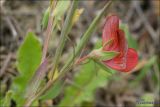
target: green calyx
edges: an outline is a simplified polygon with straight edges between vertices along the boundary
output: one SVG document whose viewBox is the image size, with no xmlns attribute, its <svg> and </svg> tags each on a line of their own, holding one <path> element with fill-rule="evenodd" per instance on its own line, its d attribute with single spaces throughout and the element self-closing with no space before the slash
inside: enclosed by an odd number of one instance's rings
<svg viewBox="0 0 160 107">
<path fill-rule="evenodd" d="M 115 57 L 119 54 L 119 52 L 113 51 L 105 51 L 101 48 L 94 50 L 89 54 L 89 58 L 90 58 L 101 61 L 113 59 Z"/>
</svg>

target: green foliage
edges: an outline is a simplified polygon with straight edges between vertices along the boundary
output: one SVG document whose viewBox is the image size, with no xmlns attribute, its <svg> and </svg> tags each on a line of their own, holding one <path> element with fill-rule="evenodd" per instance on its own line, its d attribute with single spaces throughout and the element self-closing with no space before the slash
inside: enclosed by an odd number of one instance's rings
<svg viewBox="0 0 160 107">
<path fill-rule="evenodd" d="M 7 84 L 6 84 L 1 81 L 0 82 L 0 105 L 3 105 L 4 97 L 5 97 L 4 94 L 5 93 L 7 88 Z"/>
<path fill-rule="evenodd" d="M 95 49 L 92 51 L 93 55 L 94 53 L 96 57 L 98 55 L 99 56 L 96 60 L 96 58 L 92 60 L 95 60 L 95 62 L 98 66 L 99 64 L 99 67 L 105 71 L 107 71 L 109 73 L 114 74 L 115 72 L 116 71 L 112 70 L 105 65 L 100 61 L 104 60 L 108 60 L 111 59 L 117 55 L 118 53 L 119 52 L 110 51 L 106 52 L 108 51 L 103 51 L 102 48 L 102 40 L 98 40 L 94 47 Z"/>
<path fill-rule="evenodd" d="M 3 105 L 3 107 L 9 107 L 11 104 L 11 97 L 13 93 L 10 89 L 6 94 L 4 99 L 2 100 L 1 101 L 1 105 Z"/>
<path fill-rule="evenodd" d="M 113 58 L 119 54 L 119 52 L 111 51 L 103 51 L 103 49 L 101 48 L 97 49 L 96 49 L 91 52 L 89 56 L 94 59 L 96 59 L 100 61 L 104 60 L 108 60 Z"/>
<path fill-rule="evenodd" d="M 153 66 L 154 72 L 152 78 L 155 84 L 157 84 L 157 89 L 159 87 L 160 89 L 160 84 L 159 81 L 160 83 L 159 79 L 160 80 L 159 76 L 160 70 L 158 67 L 160 64 L 159 62 L 158 64 L 158 58 L 157 58 Z"/>
<path fill-rule="evenodd" d="M 110 51 L 106 52 L 102 52 L 102 54 L 100 58 L 98 59 L 101 60 L 108 60 L 113 58 L 119 54 L 118 52 Z"/>
<path fill-rule="evenodd" d="M 48 22 L 50 12 L 49 9 L 50 11 L 49 7 L 45 12 L 42 20 L 42 27 L 43 29 L 47 28 Z"/>
<path fill-rule="evenodd" d="M 97 68 L 96 67 L 94 62 L 92 61 L 91 61 L 83 66 L 80 72 L 76 75 L 75 74 L 74 83 L 72 85 L 68 86 L 65 90 L 65 94 L 63 99 L 59 106 L 70 106 L 79 105 L 84 101 L 90 102 L 94 100 L 94 96 L 95 90 L 99 87 L 104 87 L 102 86 L 106 85 L 107 79 L 110 75 L 108 73 L 101 69 Z M 96 76 L 95 71 L 96 69 L 98 74 Z"/>
<path fill-rule="evenodd" d="M 94 62 L 98 65 L 99 65 L 99 67 L 108 73 L 113 74 L 115 73 L 115 71 L 111 69 L 101 62 L 99 61 Z"/>
<path fill-rule="evenodd" d="M 28 83 L 31 79 L 34 74 L 40 63 L 42 54 L 41 45 L 40 41 L 38 39 L 34 33 L 30 32 L 29 32 L 26 37 L 23 43 L 20 47 L 18 51 L 17 58 L 17 67 L 19 72 L 19 76 L 17 76 L 14 80 L 12 85 L 12 89 L 14 93 L 13 94 L 13 99 L 18 103 L 16 104 L 20 105 L 24 103 L 24 94 Z"/>
<path fill-rule="evenodd" d="M 140 82 L 138 81 L 140 81 L 144 78 L 146 74 L 150 69 L 153 65 L 154 63 L 155 65 L 156 60 L 156 56 L 153 56 L 152 59 L 151 57 L 147 63 L 140 72 L 138 76 L 136 78 L 131 85 L 135 86 L 136 85 Z"/>
<path fill-rule="evenodd" d="M 102 39 L 99 39 L 96 43 L 94 47 L 96 49 L 98 49 L 102 47 Z"/>
<path fill-rule="evenodd" d="M 86 64 L 81 67 L 81 71 L 75 75 L 75 79 L 74 77 L 73 82 L 70 86 L 66 87 L 64 94 L 65 94 L 63 99 L 60 103 L 59 106 L 69 106 L 80 105 L 87 106 L 84 104 L 89 104 L 85 102 L 93 102 L 94 100 L 94 94 L 97 88 L 102 87 L 105 85 L 106 85 L 107 81 L 111 75 L 109 74 L 111 73 L 104 71 L 107 70 L 107 71 L 111 69 L 105 69 L 101 68 L 98 66 L 96 64 L 92 59 L 90 62 Z M 101 45 L 101 41 L 98 41 L 96 45 L 95 44 L 95 48 L 99 48 L 103 45 Z M 96 74 L 97 71 L 97 76 Z"/>
<path fill-rule="evenodd" d="M 74 59 L 74 58 L 79 56 L 81 52 L 84 47 L 88 42 L 89 38 L 91 37 L 93 33 L 96 29 L 98 24 L 99 23 L 101 18 L 106 14 L 108 9 L 112 2 L 113 1 L 109 1 L 107 4 L 106 3 L 104 7 L 99 14 L 95 17 L 91 24 L 83 35 L 80 41 L 75 48 L 75 52 L 71 54 L 69 59 L 68 59 L 66 63 L 62 68 L 61 71 L 60 69 L 61 74 L 65 74 L 66 71 L 64 70 L 68 69 L 69 66 L 71 66 Z"/>
<path fill-rule="evenodd" d="M 17 63 L 18 71 L 19 71 L 21 75 L 30 75 L 34 74 L 35 69 L 36 70 L 40 63 L 42 54 L 41 45 L 40 41 L 38 39 L 34 33 L 30 32 L 29 32 L 26 37 L 23 43 L 20 47 L 18 51 L 17 58 Z"/>
<path fill-rule="evenodd" d="M 126 24 L 122 24 L 121 23 L 120 28 L 124 30 L 126 38 L 128 42 L 129 47 L 131 48 L 138 49 L 138 45 L 135 39 L 134 39 L 129 31 L 128 26 Z"/>
<path fill-rule="evenodd" d="M 28 98 L 29 98 L 35 95 L 38 89 L 42 84 L 44 80 L 42 79 L 45 77 L 47 69 L 47 63 L 48 65 L 47 60 L 47 59 L 43 61 L 39 66 L 36 71 L 36 72 L 30 81 L 27 87 L 25 96 Z"/>
<path fill-rule="evenodd" d="M 53 15 L 57 18 L 55 19 L 59 19 L 63 16 L 70 4 L 70 1 L 68 0 L 61 0 L 63 1 L 58 1 L 56 8 L 54 10 Z"/>
<path fill-rule="evenodd" d="M 53 23 L 54 25 L 52 26 L 55 26 L 60 29 L 62 28 L 60 26 L 62 18 L 67 10 L 70 4 L 70 1 L 68 0 L 61 0 L 63 1 L 58 1 L 58 2 L 54 10 L 50 10 L 50 8 L 47 9 L 44 14 L 42 21 L 42 28 L 45 29 L 47 27 L 49 18 L 50 12 L 52 12 L 54 13 L 51 13 L 51 17 L 54 18 L 54 22 Z"/>
<path fill-rule="evenodd" d="M 53 99 L 58 96 L 61 91 L 63 86 L 62 81 L 59 81 L 55 82 L 55 84 L 51 87 L 53 88 L 51 88 L 46 92 L 48 93 L 45 93 L 42 97 L 41 95 L 40 99 L 43 100 Z"/>
</svg>

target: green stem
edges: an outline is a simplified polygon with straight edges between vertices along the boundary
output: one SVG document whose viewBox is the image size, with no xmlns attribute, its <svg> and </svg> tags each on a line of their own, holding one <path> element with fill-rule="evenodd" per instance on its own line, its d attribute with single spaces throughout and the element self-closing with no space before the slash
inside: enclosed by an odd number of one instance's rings
<svg viewBox="0 0 160 107">
<path fill-rule="evenodd" d="M 52 77 L 53 77 L 55 69 L 56 69 L 59 62 L 59 60 L 61 56 L 65 43 L 66 39 L 68 34 L 71 29 L 72 25 L 71 22 L 72 24 L 72 20 L 74 16 L 75 11 L 78 5 L 78 1 L 76 0 L 74 0 L 67 16 L 63 27 L 62 30 L 60 37 L 60 41 L 56 51 L 53 63 L 53 69 L 51 70 L 52 74 L 51 73 Z"/>
<path fill-rule="evenodd" d="M 108 12 L 106 12 L 109 6 L 111 5 L 112 1 L 109 1 L 109 4 L 108 2 L 102 10 L 101 13 L 97 16 L 96 17 L 93 21 L 92 23 L 86 32 L 86 34 L 85 32 L 80 42 L 76 48 L 75 55 L 74 52 L 71 56 L 71 57 L 61 70 L 58 78 L 57 78 L 53 81 L 54 80 L 49 80 L 45 87 L 38 93 L 37 94 L 34 99 L 36 99 L 43 94 L 48 90 L 51 88 L 54 83 L 62 78 L 65 74 L 67 72 L 71 69 L 73 65 L 72 64 L 74 60 L 74 58 L 78 56 L 80 53 L 80 52 L 87 43 L 89 39 L 92 35 L 93 31 L 95 30 L 103 15 L 106 15 L 104 14 Z M 65 42 L 65 40 L 62 41 Z"/>
<path fill-rule="evenodd" d="M 105 65 L 101 62 L 97 60 L 95 60 L 93 61 L 97 64 L 103 69 L 107 72 L 111 74 L 113 74 L 113 72 Z"/>
<path fill-rule="evenodd" d="M 84 34 L 81 40 L 77 46 L 75 50 L 75 54 L 73 55 L 72 53 L 71 57 L 64 66 L 61 70 L 60 72 L 65 72 L 65 69 L 71 65 L 75 58 L 75 57 L 79 56 L 81 51 L 88 42 L 89 39 L 92 35 L 93 31 L 95 31 L 95 28 L 96 30 L 98 24 L 100 21 L 100 20 L 105 13 L 107 13 L 107 10 L 110 5 L 111 5 L 112 1 L 109 1 L 102 10 L 100 14 L 95 18 L 87 30 Z"/>
<path fill-rule="evenodd" d="M 52 3 L 50 6 L 50 15 L 47 28 L 46 33 L 46 37 L 44 43 L 43 52 L 43 54 L 42 58 L 41 63 L 45 60 L 48 48 L 48 46 L 51 35 L 52 30 L 54 26 L 53 27 L 53 23 L 54 17 L 52 15 L 54 7 L 55 8 L 57 1 L 53 2 Z"/>
<path fill-rule="evenodd" d="M 54 72 L 59 62 L 59 60 L 63 50 L 67 36 L 72 26 L 72 20 L 76 9 L 78 5 L 78 1 L 76 0 L 74 0 L 72 3 L 72 5 L 67 16 L 63 27 L 62 30 L 60 37 L 60 41 L 56 51 L 53 63 L 54 64 L 53 66 L 53 70 L 51 70 L 52 74 L 53 77 L 54 73 Z M 50 87 L 51 85 L 52 82 L 53 84 L 53 80 L 51 80 L 47 83 L 46 87 L 45 86 L 42 90 L 42 92 L 37 93 L 37 94 L 28 100 L 26 101 L 25 106 L 30 106 L 32 103 L 34 101 L 42 94 L 45 92 L 47 87 Z M 48 24 L 48 29 L 50 30 L 47 30 L 47 37 L 44 48 L 43 60 L 44 60 L 46 55 L 48 43 L 49 40 L 52 27 L 51 25 L 49 26 Z"/>
<path fill-rule="evenodd" d="M 96 30 L 98 24 L 100 21 L 100 20 L 105 14 L 110 5 L 111 5 L 112 1 L 109 1 L 104 7 L 99 15 L 97 16 L 96 17 L 91 24 L 87 30 L 84 34 L 81 40 L 77 46 L 75 51 L 75 55 L 74 52 L 71 56 L 71 57 L 60 71 L 59 78 L 57 78 L 57 79 L 53 81 L 49 81 L 49 84 L 43 89 L 42 93 L 46 90 L 50 88 L 53 84 L 54 82 L 61 79 L 66 73 L 67 72 L 71 69 L 73 65 L 72 65 L 74 61 L 75 57 L 79 56 L 81 51 L 87 43 L 89 39 L 92 35 L 93 31 L 95 31 L 95 28 Z"/>
</svg>

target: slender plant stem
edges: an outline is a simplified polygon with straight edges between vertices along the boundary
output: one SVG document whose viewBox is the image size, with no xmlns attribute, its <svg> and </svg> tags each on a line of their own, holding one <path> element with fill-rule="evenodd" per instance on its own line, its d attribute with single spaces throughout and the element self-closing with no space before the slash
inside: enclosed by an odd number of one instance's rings
<svg viewBox="0 0 160 107">
<path fill-rule="evenodd" d="M 78 1 L 76 0 L 74 0 L 72 3 L 72 5 L 67 16 L 63 27 L 62 30 L 60 37 L 60 41 L 56 51 L 53 63 L 53 69 L 51 71 L 52 73 L 51 74 L 52 78 L 54 76 L 54 72 L 57 67 L 57 66 L 59 62 L 59 60 L 61 56 L 65 43 L 67 37 L 70 30 L 71 30 L 72 24 L 71 25 L 74 15 L 75 11 L 78 5 Z"/>
<path fill-rule="evenodd" d="M 60 72 L 65 72 L 65 69 L 72 64 L 73 61 L 75 57 L 79 56 L 79 55 L 81 51 L 87 43 L 89 39 L 92 35 L 93 31 L 95 31 L 95 29 L 96 29 L 98 24 L 100 21 L 100 20 L 105 13 L 107 13 L 107 10 L 110 5 L 111 5 L 112 1 L 109 1 L 102 10 L 100 14 L 95 18 L 88 29 L 84 34 L 81 40 L 77 46 L 75 50 L 75 54 L 73 55 L 72 53 L 71 57 L 64 66 L 61 70 Z"/>
<path fill-rule="evenodd" d="M 112 1 L 109 1 L 109 3 L 107 3 L 99 15 L 95 18 L 90 26 L 86 32 L 83 36 L 80 42 L 77 46 L 76 48 L 75 55 L 71 54 L 73 55 L 71 57 L 61 70 L 59 76 L 60 74 L 59 78 L 63 77 L 66 72 L 70 70 L 66 68 L 69 68 L 67 67 L 71 68 L 72 63 L 74 59 L 74 57 L 77 57 L 80 53 L 80 52 L 87 43 L 89 39 L 92 35 L 93 31 L 96 29 L 97 25 L 100 21 L 100 20 L 102 17 L 106 12 L 109 6 L 111 5 Z M 48 87 L 50 87 L 54 82 L 55 81 L 50 81 Z M 56 78 L 55 82 L 57 80 Z M 47 87 L 46 89 L 48 89 Z"/>
<path fill-rule="evenodd" d="M 72 26 L 72 20 L 74 16 L 75 11 L 78 5 L 78 1 L 76 0 L 74 0 L 72 3 L 72 5 L 67 16 L 63 27 L 62 30 L 60 37 L 60 39 L 59 46 L 57 48 L 53 63 L 53 70 L 51 70 L 52 74 L 51 74 L 53 78 L 54 72 L 57 66 L 61 55 L 63 50 L 66 39 L 69 32 Z M 45 40 L 43 51 L 42 62 L 45 60 L 47 50 L 48 46 L 48 44 L 51 34 L 52 30 L 53 18 L 54 17 L 50 16 L 49 20 L 47 30 L 47 36 Z M 34 100 L 36 100 L 41 93 L 37 94 L 39 95 L 32 96 L 32 98 L 28 99 L 27 100 L 25 104 L 25 106 L 30 106 Z M 53 82 L 53 80 L 51 80 L 47 83 L 46 87 L 49 87 L 51 82 L 52 84 Z M 52 2 L 51 8 L 55 7 L 53 6 L 54 2 Z M 45 90 L 47 89 L 42 89 Z M 49 14 L 51 15 L 51 14 L 53 13 Z"/>
<path fill-rule="evenodd" d="M 71 57 L 61 70 L 59 76 L 59 77 L 54 80 L 49 80 L 45 87 L 40 90 L 40 92 L 38 92 L 34 98 L 34 100 L 36 99 L 43 94 L 52 87 L 52 86 L 56 81 L 61 80 L 66 73 L 67 72 L 73 67 L 73 64 L 72 64 L 74 60 L 74 58 L 78 56 L 79 55 L 81 51 L 87 43 L 89 39 L 92 35 L 93 31 L 97 28 L 97 24 L 101 21 L 100 20 L 103 16 L 104 15 L 107 13 L 107 9 L 108 9 L 112 2 L 113 1 L 109 1 L 104 7 L 99 15 L 95 16 L 97 17 L 95 18 L 90 26 L 84 34 L 81 40 L 77 46 L 76 48 L 75 55 L 74 52 L 71 56 Z M 65 40 L 62 41 L 65 42 Z"/>
<path fill-rule="evenodd" d="M 46 31 L 46 35 L 44 43 L 43 52 L 42 56 L 41 63 L 43 63 L 46 57 L 47 52 L 48 48 L 48 46 L 51 35 L 52 30 L 54 26 L 53 27 L 53 22 L 54 18 L 52 14 L 53 14 L 53 11 L 56 6 L 57 2 L 57 0 L 54 1 L 56 2 L 50 2 L 50 16 L 48 20 L 47 30 Z M 31 105 L 35 98 L 34 95 L 32 96 L 29 97 L 31 98 L 27 98 L 24 106 L 28 107 L 29 106 Z"/>
<path fill-rule="evenodd" d="M 87 55 L 81 58 L 77 61 L 76 62 L 75 64 L 78 65 L 82 62 L 88 58 L 90 57 Z"/>
<path fill-rule="evenodd" d="M 47 28 L 46 33 L 45 42 L 44 40 L 43 54 L 42 58 L 41 63 L 45 60 L 48 48 L 49 41 L 51 36 L 52 31 L 53 27 L 52 29 L 53 26 L 53 22 L 54 18 L 52 14 L 53 14 L 53 9 L 56 7 L 57 1 L 53 2 L 52 2 L 50 6 L 50 15 Z"/>
</svg>

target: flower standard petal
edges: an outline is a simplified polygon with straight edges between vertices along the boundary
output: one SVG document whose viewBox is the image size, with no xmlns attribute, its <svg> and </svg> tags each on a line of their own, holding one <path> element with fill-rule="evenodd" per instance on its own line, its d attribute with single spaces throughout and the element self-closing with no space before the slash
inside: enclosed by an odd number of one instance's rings
<svg viewBox="0 0 160 107">
<path fill-rule="evenodd" d="M 102 43 L 103 45 L 110 40 L 113 39 L 113 42 L 109 45 L 104 47 L 104 50 L 108 51 L 113 50 L 117 47 L 117 40 L 118 42 L 117 37 L 117 31 L 119 28 L 119 18 L 117 16 L 113 15 L 109 17 L 108 17 L 104 26 L 102 38 Z"/>
</svg>

